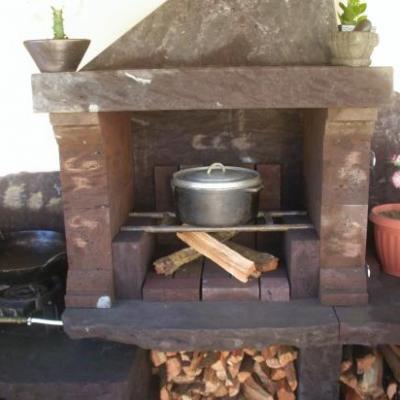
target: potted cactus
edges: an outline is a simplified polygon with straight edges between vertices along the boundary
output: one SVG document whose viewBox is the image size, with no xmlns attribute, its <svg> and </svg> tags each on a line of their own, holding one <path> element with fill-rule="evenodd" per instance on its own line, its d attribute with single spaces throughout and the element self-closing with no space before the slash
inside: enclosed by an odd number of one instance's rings
<svg viewBox="0 0 400 400">
<path fill-rule="evenodd" d="M 367 9 L 367 3 L 362 3 L 361 0 L 347 0 L 346 4 L 341 1 L 340 5 L 342 12 L 339 16 L 341 22 L 338 31 L 332 33 L 329 43 L 332 55 L 331 64 L 336 65 L 350 66 L 352 67 L 369 66 L 371 63 L 371 58 L 374 48 L 379 44 L 379 36 L 373 30 L 372 24 L 368 19 L 365 13 Z"/>
<path fill-rule="evenodd" d="M 63 10 L 52 7 L 53 27 L 53 39 L 28 40 L 23 43 L 41 72 L 57 72 L 76 71 L 90 43 L 88 39 L 68 39 L 64 30 L 64 23 Z"/>
</svg>

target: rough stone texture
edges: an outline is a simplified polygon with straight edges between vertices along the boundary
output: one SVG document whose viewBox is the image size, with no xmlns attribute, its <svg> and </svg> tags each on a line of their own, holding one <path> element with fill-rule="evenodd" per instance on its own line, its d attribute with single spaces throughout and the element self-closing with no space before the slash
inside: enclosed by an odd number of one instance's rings
<svg viewBox="0 0 400 400">
<path fill-rule="evenodd" d="M 46 172 L 44 173 L 23 173 L 8 175 L 0 178 L 0 229 L 4 231 L 15 230 L 46 229 L 62 231 L 64 227 L 61 194 L 61 187 L 58 172 Z"/>
<path fill-rule="evenodd" d="M 170 0 L 115 42 L 87 65 L 84 69 L 93 70 L 154 67 L 223 65 L 227 66 L 248 65 L 322 65 L 329 61 L 328 36 L 336 27 L 334 4 L 331 0 L 292 0 L 288 1 L 274 0 L 263 1 L 257 0 Z"/>
<path fill-rule="evenodd" d="M 133 160 L 132 139 L 129 114 L 125 113 L 108 114 L 104 113 L 83 113 L 79 114 L 52 114 L 51 118 L 60 152 L 61 180 L 63 192 L 65 224 L 69 267 L 67 283 L 66 306 L 95 307 L 99 298 L 106 296 L 112 301 L 114 297 L 112 241 L 133 207 Z"/>
<path fill-rule="evenodd" d="M 320 239 L 320 299 L 323 304 L 338 305 L 366 304 L 368 300 L 366 288 L 365 259 L 367 228 L 369 176 L 369 152 L 371 139 L 377 114 L 375 109 L 347 109 L 308 110 L 305 114 L 305 132 L 304 136 L 305 158 L 305 174 L 307 207 Z M 355 284 L 342 285 L 347 279 Z"/>
<path fill-rule="evenodd" d="M 285 257 L 289 278 L 292 298 L 297 299 L 313 297 L 318 297 L 319 289 L 320 263 L 320 246 L 319 239 L 314 230 L 307 230 L 303 231 L 289 231 L 284 234 Z"/>
<path fill-rule="evenodd" d="M 381 272 L 379 263 L 373 253 L 369 253 L 367 257 L 367 262 L 370 269 L 371 277 L 368 281 L 368 289 L 370 296 L 370 304 L 366 307 L 336 307 L 336 312 L 340 321 L 341 341 L 346 344 L 355 344 L 376 345 L 384 343 L 387 344 L 396 344 L 400 343 L 400 280 Z"/>
<path fill-rule="evenodd" d="M 340 366 L 342 355 L 342 346 L 338 345 L 328 345 L 320 347 L 313 347 L 301 348 L 299 354 L 299 359 L 297 363 L 299 383 L 297 394 L 298 400 L 337 400 L 339 397 L 339 386 Z"/>
<path fill-rule="evenodd" d="M 201 298 L 201 279 L 203 267 L 203 258 L 199 259 L 187 264 L 182 267 L 170 277 L 156 274 L 155 270 L 150 270 L 147 275 L 145 283 L 143 287 L 143 301 L 168 302 L 198 302 Z"/>
<path fill-rule="evenodd" d="M 71 341 L 65 334 L 58 330 L 45 330 L 42 326 L 38 329 L 22 327 L 4 328 L 0 332 L 0 398 L 7 400 L 21 399 L 26 400 L 44 399 L 49 400 L 85 400 L 89 399 L 108 400 L 148 400 L 148 393 L 151 370 L 147 352 L 132 346 L 93 340 Z"/>
<path fill-rule="evenodd" d="M 84 112 L 152 111 L 161 110 L 213 110 L 272 108 L 317 108 L 340 107 L 375 107 L 389 103 L 393 85 L 393 69 L 385 67 L 362 68 L 332 67 L 281 66 L 281 67 L 222 67 L 128 70 L 38 74 L 32 76 L 34 111 L 50 113 Z"/>
<path fill-rule="evenodd" d="M 202 279 L 202 301 L 259 301 L 260 297 L 260 291 L 259 280 L 257 279 L 250 278 L 247 283 L 240 282 L 209 259 L 205 258 Z"/>
<path fill-rule="evenodd" d="M 261 301 L 268 302 L 290 302 L 291 294 L 288 276 L 285 266 L 281 264 L 277 270 L 266 273 L 261 276 L 260 281 L 260 295 Z"/>
<path fill-rule="evenodd" d="M 320 306 L 317 300 L 298 301 L 286 303 L 242 302 L 151 303 L 131 300 L 117 303 L 111 310 L 68 309 L 63 313 L 64 327 L 68 335 L 74 338 L 91 338 L 95 337 L 124 343 L 135 344 L 148 349 L 155 348 L 168 351 L 230 350 L 246 347 L 262 348 L 271 344 L 283 343 L 298 346 L 320 346 L 338 343 L 338 324 L 333 308 Z"/>
<path fill-rule="evenodd" d="M 149 270 L 154 253 L 155 239 L 154 235 L 143 232 L 121 232 L 114 238 L 112 246 L 115 294 L 118 299 L 140 299 L 142 296 L 142 288 L 148 268 Z M 148 223 L 148 219 L 146 219 L 145 223 Z M 134 223 L 139 221 L 135 219 Z"/>
</svg>

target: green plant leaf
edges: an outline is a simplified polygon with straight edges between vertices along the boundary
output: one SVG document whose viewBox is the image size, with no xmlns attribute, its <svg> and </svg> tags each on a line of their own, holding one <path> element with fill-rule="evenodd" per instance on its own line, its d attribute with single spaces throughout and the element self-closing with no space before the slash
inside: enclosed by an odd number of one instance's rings
<svg viewBox="0 0 400 400">
<path fill-rule="evenodd" d="M 346 6 L 343 2 L 340 2 L 339 5 L 344 12 L 345 12 L 347 7 Z"/>
<path fill-rule="evenodd" d="M 365 14 L 364 16 L 360 16 L 357 20 L 357 24 L 367 19 L 367 17 Z"/>
<path fill-rule="evenodd" d="M 365 3 L 363 3 L 359 5 L 358 9 L 360 14 L 364 14 L 362 13 L 366 12 L 367 8 L 367 4 Z"/>
</svg>

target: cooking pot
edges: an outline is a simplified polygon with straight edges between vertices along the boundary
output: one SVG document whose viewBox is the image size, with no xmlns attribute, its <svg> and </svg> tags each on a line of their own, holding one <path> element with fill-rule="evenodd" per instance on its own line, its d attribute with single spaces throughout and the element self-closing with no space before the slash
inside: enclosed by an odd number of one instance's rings
<svg viewBox="0 0 400 400">
<path fill-rule="evenodd" d="M 182 223 L 193 225 L 209 227 L 227 227 L 245 224 L 256 219 L 258 208 L 259 193 L 263 187 L 258 171 L 237 167 L 225 166 L 220 163 L 215 163 L 210 166 L 186 169 L 176 172 L 173 176 L 172 182 L 178 217 Z"/>
</svg>

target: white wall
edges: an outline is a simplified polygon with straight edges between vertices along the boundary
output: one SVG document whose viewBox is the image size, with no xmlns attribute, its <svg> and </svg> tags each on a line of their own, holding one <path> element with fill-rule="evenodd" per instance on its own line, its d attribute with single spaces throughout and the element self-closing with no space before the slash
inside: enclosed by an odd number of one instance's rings
<svg viewBox="0 0 400 400">
<path fill-rule="evenodd" d="M 0 52 L 1 56 L 0 71 L 0 175 L 23 171 L 45 171 L 58 169 L 58 156 L 56 144 L 46 115 L 33 114 L 31 100 L 30 75 L 37 70 L 22 44 L 23 40 L 28 39 L 51 37 L 51 20 L 50 5 L 64 5 L 66 33 L 71 37 L 85 37 L 93 40 L 84 61 L 90 59 L 164 2 L 164 0 L 3 0 L 0 3 Z M 396 76 L 400 78 L 400 55 L 398 42 L 400 37 L 400 25 L 397 20 L 400 13 L 400 0 L 369 0 L 370 17 L 376 26 L 381 37 L 381 44 L 374 54 L 374 65 L 396 65 Z M 396 86 L 400 90 L 400 79 L 397 78 Z"/>
</svg>

